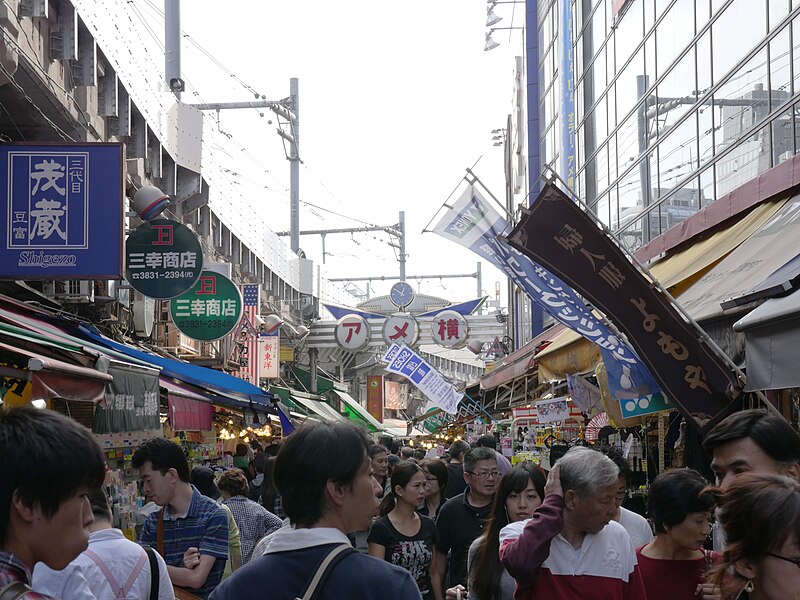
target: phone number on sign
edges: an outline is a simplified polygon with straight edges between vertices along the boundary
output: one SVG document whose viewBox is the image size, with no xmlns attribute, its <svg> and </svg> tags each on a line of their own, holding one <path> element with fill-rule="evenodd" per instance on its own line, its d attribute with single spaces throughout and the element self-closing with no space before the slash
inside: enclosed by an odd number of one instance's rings
<svg viewBox="0 0 800 600">
<path fill-rule="evenodd" d="M 162 272 L 156 271 L 146 271 L 142 272 L 130 273 L 130 279 L 138 280 L 153 279 L 158 279 L 162 278 L 167 279 L 174 279 L 195 278 L 196 273 L 189 271 L 166 271 Z"/>
<path fill-rule="evenodd" d="M 177 326 L 187 328 L 207 327 L 224 328 L 233 328 L 235 321 L 228 319 L 210 319 L 206 320 L 196 319 L 179 319 L 174 320 Z"/>
</svg>

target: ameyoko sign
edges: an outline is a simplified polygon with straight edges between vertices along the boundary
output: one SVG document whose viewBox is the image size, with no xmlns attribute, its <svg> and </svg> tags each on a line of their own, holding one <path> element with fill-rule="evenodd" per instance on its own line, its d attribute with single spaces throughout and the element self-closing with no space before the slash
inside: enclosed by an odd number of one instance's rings
<svg viewBox="0 0 800 600">
<path fill-rule="evenodd" d="M 118 279 L 122 272 L 123 188 L 122 145 L 117 143 L 54 145 L 0 145 L 0 179 L 3 183 L 0 192 L 0 277 L 20 279 Z"/>
<path fill-rule="evenodd" d="M 235 329 L 242 314 L 242 298 L 237 286 L 223 275 L 209 271 L 203 271 L 198 281 L 189 291 L 170 301 L 170 312 L 172 320 L 181 332 L 193 339 L 203 341 L 211 341 L 223 337 Z"/>
<path fill-rule="evenodd" d="M 125 255 L 125 276 L 133 288 L 149 298 L 166 299 L 173 298 L 182 294 L 191 288 L 198 280 L 202 271 L 203 261 L 202 249 L 196 235 L 186 226 L 176 221 L 165 219 L 155 219 L 138 227 L 127 239 Z"/>
</svg>

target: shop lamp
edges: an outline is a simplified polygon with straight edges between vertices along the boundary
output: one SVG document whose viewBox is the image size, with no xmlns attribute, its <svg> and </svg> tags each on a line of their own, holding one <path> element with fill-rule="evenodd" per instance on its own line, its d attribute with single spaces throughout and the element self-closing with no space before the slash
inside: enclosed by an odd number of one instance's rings
<svg viewBox="0 0 800 600">
<path fill-rule="evenodd" d="M 47 403 L 46 400 L 42 399 L 35 399 L 37 400 L 32 400 L 31 403 L 34 407 L 38 409 L 42 409 L 46 408 Z"/>
</svg>

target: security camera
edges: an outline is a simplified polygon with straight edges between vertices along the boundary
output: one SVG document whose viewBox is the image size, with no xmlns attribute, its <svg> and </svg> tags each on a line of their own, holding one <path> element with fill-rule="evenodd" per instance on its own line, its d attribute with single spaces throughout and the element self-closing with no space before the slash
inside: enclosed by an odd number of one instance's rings
<svg viewBox="0 0 800 600">
<path fill-rule="evenodd" d="M 169 80 L 169 86 L 171 91 L 176 92 L 181 92 L 185 90 L 185 84 L 184 80 L 178 77 L 174 77 Z"/>
</svg>

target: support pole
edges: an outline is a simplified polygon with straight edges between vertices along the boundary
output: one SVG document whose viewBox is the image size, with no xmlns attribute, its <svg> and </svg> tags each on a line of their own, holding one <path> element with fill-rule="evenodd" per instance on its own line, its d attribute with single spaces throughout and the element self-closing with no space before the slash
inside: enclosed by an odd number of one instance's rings
<svg viewBox="0 0 800 600">
<path fill-rule="evenodd" d="M 180 37 L 180 0 L 165 0 L 165 81 L 167 85 L 173 92 L 178 100 L 180 100 L 181 90 L 173 86 L 172 82 L 176 81 L 180 82 L 181 76 Z"/>
<path fill-rule="evenodd" d="M 399 211 L 399 247 L 400 281 L 406 281 L 406 249 L 405 226 L 405 211 Z"/>
<path fill-rule="evenodd" d="M 300 164 L 299 149 L 299 92 L 298 78 L 290 78 L 290 93 L 291 111 L 294 117 L 291 123 L 291 133 L 294 141 L 290 144 L 291 150 L 289 159 L 290 165 L 290 250 L 297 255 L 299 251 L 299 233 L 300 229 L 299 218 L 299 168 Z"/>
</svg>

